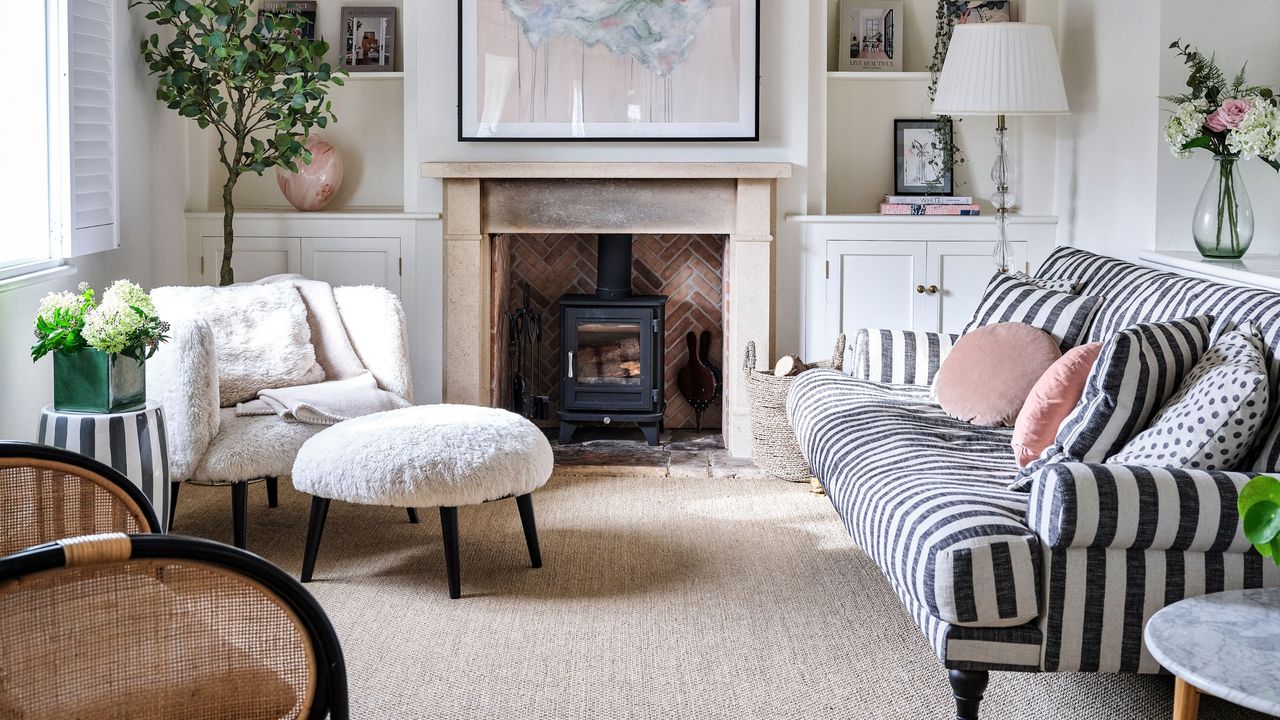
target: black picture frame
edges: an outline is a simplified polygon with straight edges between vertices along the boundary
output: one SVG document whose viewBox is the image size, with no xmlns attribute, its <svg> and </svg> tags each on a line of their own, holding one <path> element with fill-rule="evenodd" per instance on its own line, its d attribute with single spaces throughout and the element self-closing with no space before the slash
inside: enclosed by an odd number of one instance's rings
<svg viewBox="0 0 1280 720">
<path fill-rule="evenodd" d="M 754 95 L 750 104 L 753 117 L 751 121 L 752 131 L 750 135 L 734 136 L 676 136 L 672 137 L 616 136 L 569 137 L 563 136 L 488 136 L 468 135 L 465 126 L 464 86 L 465 64 L 469 48 L 463 21 L 464 5 L 477 0 L 458 0 L 457 71 L 457 138 L 459 142 L 508 143 L 516 142 L 551 143 L 593 143 L 616 142 L 639 143 L 699 143 L 760 142 L 761 72 L 761 0 L 739 0 L 745 4 L 750 4 L 755 18 L 754 47 L 754 81 L 750 86 Z"/>
<path fill-rule="evenodd" d="M 908 182 L 908 157 L 910 150 L 907 146 L 907 131 L 929 130 L 935 133 L 943 133 L 942 137 L 948 137 L 953 131 L 951 119 L 930 118 L 894 119 L 894 194 L 912 196 L 950 196 L 954 194 L 954 180 L 952 168 L 943 167 L 940 181 L 935 184 L 912 184 Z M 933 161 L 925 157 L 923 162 L 932 165 Z M 930 147 L 935 152 L 942 152 L 935 147 Z M 944 159 L 938 158 L 937 162 L 944 163 Z M 943 141 L 936 141 L 940 146 Z"/>
</svg>

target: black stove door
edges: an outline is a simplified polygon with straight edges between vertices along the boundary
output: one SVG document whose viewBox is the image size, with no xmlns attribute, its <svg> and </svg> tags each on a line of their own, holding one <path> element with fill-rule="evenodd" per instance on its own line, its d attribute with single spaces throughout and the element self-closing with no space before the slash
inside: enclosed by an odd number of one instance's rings
<svg viewBox="0 0 1280 720">
<path fill-rule="evenodd" d="M 650 308 L 607 308 L 563 308 L 562 409 L 571 412 L 653 412 L 655 317 Z"/>
</svg>

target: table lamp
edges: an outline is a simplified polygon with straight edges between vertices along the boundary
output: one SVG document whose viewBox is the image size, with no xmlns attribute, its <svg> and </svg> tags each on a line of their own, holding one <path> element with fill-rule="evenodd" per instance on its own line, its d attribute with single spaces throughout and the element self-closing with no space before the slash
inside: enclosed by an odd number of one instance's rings
<svg viewBox="0 0 1280 720">
<path fill-rule="evenodd" d="M 1069 109 L 1054 39 L 1049 26 L 1023 23 L 987 23 L 956 25 L 938 82 L 933 108 L 934 114 L 956 116 L 997 115 L 997 157 L 991 173 L 997 188 L 991 199 L 997 215 L 998 239 L 993 258 L 1000 271 L 1007 271 L 1012 259 L 1012 248 L 1008 238 L 1007 219 L 1017 200 L 1009 186 L 1013 181 L 1006 139 L 1007 132 L 1006 115 L 1056 115 L 1069 113 Z"/>
</svg>

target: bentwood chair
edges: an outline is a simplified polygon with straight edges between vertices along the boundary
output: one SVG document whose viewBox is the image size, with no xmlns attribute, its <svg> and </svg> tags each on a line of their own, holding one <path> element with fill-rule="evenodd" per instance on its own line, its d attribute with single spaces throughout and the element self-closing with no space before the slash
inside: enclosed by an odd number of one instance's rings
<svg viewBox="0 0 1280 720">
<path fill-rule="evenodd" d="M 89 457 L 63 449 L 33 443 L 0 441 L 0 556 L 60 538 L 108 532 L 141 533 L 162 532 L 153 508 L 141 490 L 115 469 Z"/>
<path fill-rule="evenodd" d="M 298 582 L 267 561 L 227 545 L 190 537 L 111 534 L 62 539 L 0 559 L 0 717 L 212 720 L 230 718 L 240 720 L 348 718 L 347 683 L 342 652 L 333 627 L 317 602 Z"/>
</svg>

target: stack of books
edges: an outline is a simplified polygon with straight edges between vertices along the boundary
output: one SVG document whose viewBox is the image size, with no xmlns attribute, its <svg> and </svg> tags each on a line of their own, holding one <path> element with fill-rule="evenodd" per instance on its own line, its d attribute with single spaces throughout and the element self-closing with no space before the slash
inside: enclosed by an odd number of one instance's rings
<svg viewBox="0 0 1280 720">
<path fill-rule="evenodd" d="M 907 196 L 885 195 L 880 206 L 880 214 L 885 215 L 969 216 L 980 216 L 980 208 L 970 196 Z"/>
</svg>

